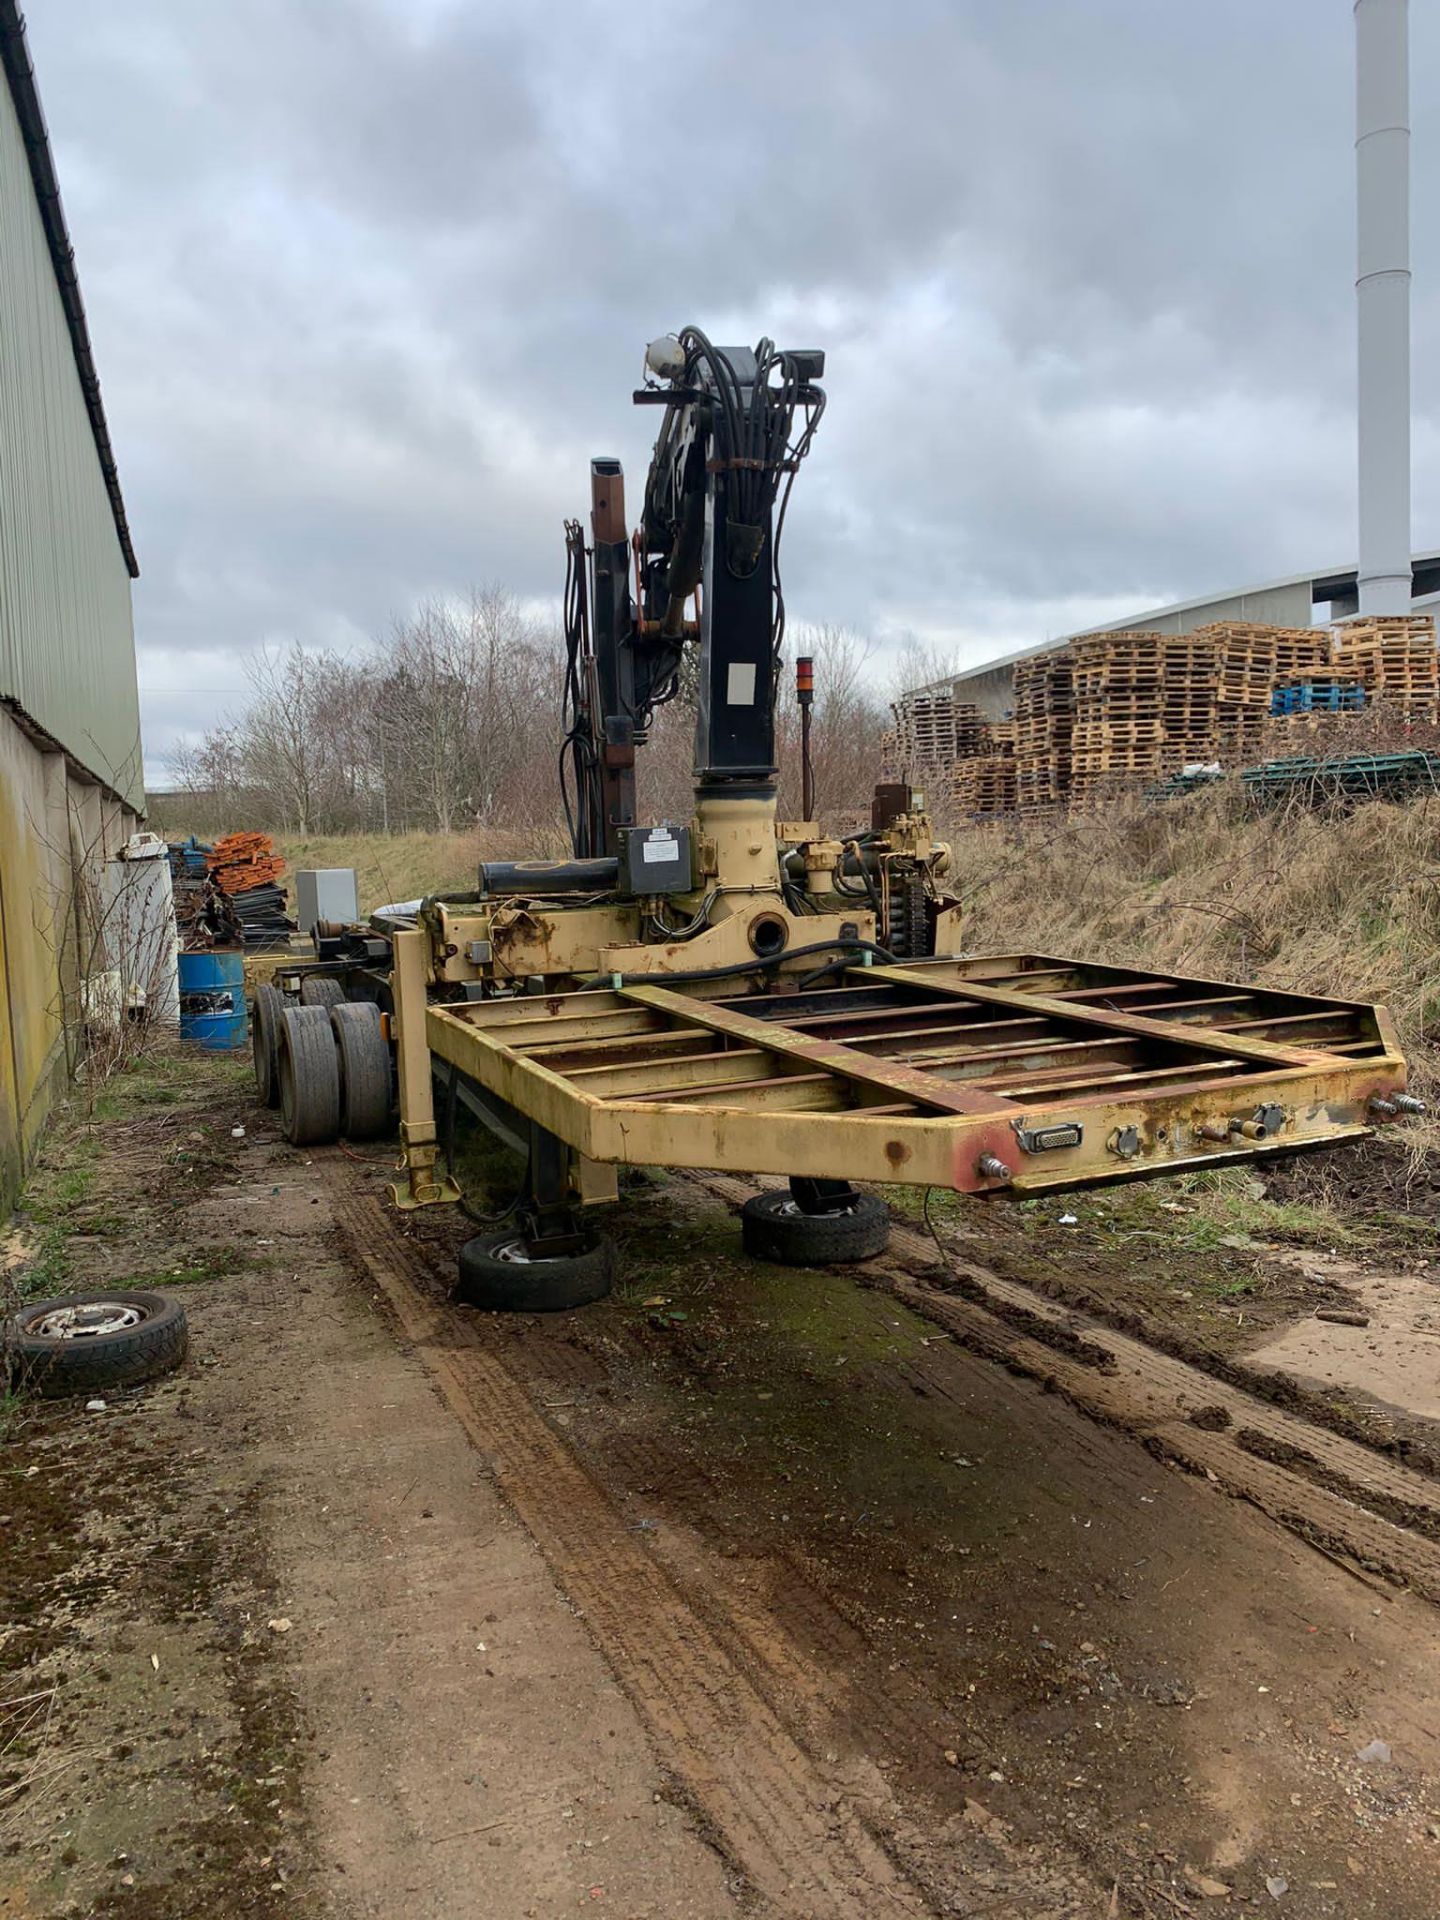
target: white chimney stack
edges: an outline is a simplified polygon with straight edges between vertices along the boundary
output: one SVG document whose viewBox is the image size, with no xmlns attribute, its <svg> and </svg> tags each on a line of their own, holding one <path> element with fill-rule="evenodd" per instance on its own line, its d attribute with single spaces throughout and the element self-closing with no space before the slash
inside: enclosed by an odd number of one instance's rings
<svg viewBox="0 0 1440 1920">
<path fill-rule="evenodd" d="M 1357 115 L 1356 121 L 1359 554 L 1358 604 L 1361 615 L 1409 614 L 1411 608 L 1408 0 L 1355 0 Z"/>
</svg>

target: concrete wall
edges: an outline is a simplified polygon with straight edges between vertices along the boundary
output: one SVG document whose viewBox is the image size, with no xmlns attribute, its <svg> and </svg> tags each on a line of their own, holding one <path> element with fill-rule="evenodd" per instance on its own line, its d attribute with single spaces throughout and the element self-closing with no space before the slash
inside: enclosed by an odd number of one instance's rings
<svg viewBox="0 0 1440 1920">
<path fill-rule="evenodd" d="M 1213 622 L 1242 621 L 1286 627 L 1309 627 L 1312 616 L 1312 590 L 1309 580 L 1236 595 L 1105 629 L 1109 631 L 1155 631 L 1169 633 L 1183 633 Z"/>
<path fill-rule="evenodd" d="M 1014 692 L 1014 668 L 1012 663 L 979 669 L 956 680 L 954 687 L 956 698 L 976 705 L 988 719 L 997 720 L 1008 718 L 1013 710 Z"/>
<path fill-rule="evenodd" d="M 81 1027 L 81 974 L 94 969 L 97 947 L 103 948 L 104 928 L 98 912 L 104 860 L 115 855 L 139 823 L 132 808 L 105 804 L 100 788 L 24 731 L 9 714 L 0 709 L 0 1209 L 12 1204 L 54 1101 L 65 1093 Z"/>
</svg>

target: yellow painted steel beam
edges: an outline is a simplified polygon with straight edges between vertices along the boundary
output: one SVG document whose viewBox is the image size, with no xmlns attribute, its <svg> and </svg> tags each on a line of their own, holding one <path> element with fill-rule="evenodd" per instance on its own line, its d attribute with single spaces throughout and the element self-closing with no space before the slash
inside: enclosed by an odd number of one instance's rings
<svg viewBox="0 0 1440 1920">
<path fill-rule="evenodd" d="M 632 986 L 618 989 L 627 998 L 761 1048 L 807 1066 L 821 1068 L 857 1085 L 876 1087 L 943 1112 L 1004 1117 L 1008 1104 L 997 1097 L 974 1095 L 961 1085 L 942 1081 L 899 1063 L 856 1053 L 842 1042 L 810 1036 L 776 1022 L 763 1020 L 710 1003 L 698 1002 L 660 987 Z"/>
<path fill-rule="evenodd" d="M 989 1085 L 942 1078 L 908 1058 L 889 1059 L 656 984 L 531 1001 L 429 1007 L 425 1032 L 434 1053 L 596 1162 L 650 1164 L 942 1184 L 970 1191 L 1042 1192 L 1244 1160 L 1365 1135 L 1369 1097 L 1403 1087 L 1404 1069 L 1382 1009 L 1352 1008 L 1381 1051 L 1368 1059 L 1272 1044 L 947 977 L 930 967 L 863 969 L 856 986 L 900 985 L 1055 1021 L 1054 1040 L 991 1050 L 983 1063 Z M 567 1034 L 627 1008 L 670 1024 L 631 1035 L 536 1046 L 535 1029 Z M 1268 1143 L 1210 1140 L 1201 1129 L 1227 1126 L 1271 1102 L 1282 1108 L 1284 1123 Z M 1026 1153 L 1016 1134 L 1066 1125 L 1081 1133 L 1073 1145 Z M 1013 1182 L 978 1174 L 981 1155 L 993 1155 L 1014 1169 Z M 1023 1099 L 1001 1098 L 997 1075 L 1023 1086 L 1032 1081 Z M 1123 1057 L 1147 1040 L 1155 1046 L 1153 1064 Z M 1092 1066 L 1115 1076 L 1107 1086 L 1087 1078 Z M 1177 1048 L 1195 1057 L 1176 1063 Z"/>
<path fill-rule="evenodd" d="M 403 1209 L 459 1200 L 459 1189 L 449 1175 L 437 1174 L 438 1149 L 434 1116 L 433 1087 L 426 1027 L 427 942 L 418 929 L 396 933 L 392 946 L 392 1028 L 396 1043 L 396 1064 L 401 1116 L 402 1168 L 405 1178 L 390 1185 L 391 1200 Z"/>
<path fill-rule="evenodd" d="M 588 1093 L 541 1063 L 507 1052 L 502 1038 L 460 1018 L 465 1009 L 431 1005 L 426 1029 L 433 1052 L 592 1159 L 621 1163 L 784 1174 L 797 1172 L 876 1182 L 901 1180 L 946 1186 L 955 1185 L 956 1123 L 947 1117 L 867 1115 L 863 1108 L 834 1113 L 793 1112 L 609 1100 Z M 1001 1122 L 993 1133 L 997 1147 L 1014 1137 Z"/>
<path fill-rule="evenodd" d="M 1222 1051 L 1268 1066 L 1304 1066 L 1326 1057 L 1323 1049 L 1281 1045 L 1225 1032 L 1223 1048 L 1218 1045 L 1213 1030 L 1187 1026 L 1183 1023 L 1155 1020 L 1137 1014 L 1108 1011 L 1049 996 L 987 986 L 961 977 L 953 983 L 937 979 L 933 973 L 901 966 L 880 965 L 851 971 L 869 981 L 884 979 L 904 986 L 953 992 L 957 1000 L 1017 1010 L 1041 1010 L 1057 1020 L 1078 1023 L 1114 1033 L 1158 1040 L 1170 1045 L 1189 1045 L 1208 1055 Z"/>
<path fill-rule="evenodd" d="M 547 1023 L 529 1022 L 506 1029 L 504 1043 L 515 1050 L 538 1054 L 583 1041 L 588 1043 L 662 1030 L 664 1023 L 637 1010 L 578 1016 L 574 1019 L 555 1019 Z"/>
<path fill-rule="evenodd" d="M 904 970 L 929 989 L 941 992 L 962 990 L 966 979 L 987 979 L 996 967 L 1014 966 L 1017 956 L 970 956 L 962 958 L 943 956 L 907 962 Z M 1253 1001 L 1260 997 L 1305 1011 L 1318 997 L 1267 984 L 1204 980 L 1192 976 L 1172 975 L 1174 990 L 1232 994 Z M 1393 1020 L 1384 1005 L 1327 995 L 1322 997 L 1325 1009 L 1352 1014 L 1361 1026 L 1374 1027 L 1377 1047 L 1392 1061 L 1404 1062 Z M 1080 976 L 1110 975 L 1099 989 L 1112 993 L 1129 982 L 1149 977 L 1135 970 L 1069 958 L 1044 959 L 1043 966 L 1067 966 Z M 893 973 L 893 968 L 851 969 L 855 976 L 868 982 L 879 973 Z"/>
<path fill-rule="evenodd" d="M 735 1081 L 754 1076 L 769 1057 L 757 1048 L 722 1048 L 713 1045 L 709 1051 L 672 1054 L 656 1059 L 569 1068 L 567 1077 L 590 1092 L 611 1096 L 670 1091 L 675 1092 L 721 1081 Z"/>
</svg>

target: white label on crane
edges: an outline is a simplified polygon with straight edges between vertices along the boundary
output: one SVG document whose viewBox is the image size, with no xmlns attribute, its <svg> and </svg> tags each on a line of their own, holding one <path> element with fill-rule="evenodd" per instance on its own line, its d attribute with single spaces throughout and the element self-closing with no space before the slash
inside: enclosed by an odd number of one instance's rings
<svg viewBox="0 0 1440 1920">
<path fill-rule="evenodd" d="M 668 831 L 658 830 L 647 837 L 642 846 L 642 860 L 648 863 L 673 862 L 678 859 L 678 843 Z"/>
<path fill-rule="evenodd" d="M 754 663 L 733 662 L 728 666 L 726 700 L 729 705 L 754 706 L 757 668 Z"/>
</svg>

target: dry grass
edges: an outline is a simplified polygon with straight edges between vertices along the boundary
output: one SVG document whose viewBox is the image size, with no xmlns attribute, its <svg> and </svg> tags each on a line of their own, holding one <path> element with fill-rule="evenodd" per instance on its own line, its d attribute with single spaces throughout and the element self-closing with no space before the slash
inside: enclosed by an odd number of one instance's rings
<svg viewBox="0 0 1440 1920">
<path fill-rule="evenodd" d="M 277 841 L 288 868 L 283 883 L 293 891 L 293 873 L 300 868 L 356 868 L 361 912 L 367 914 L 382 904 L 423 896 L 436 891 L 452 891 L 474 886 L 479 853 L 477 836 L 467 833 L 414 832 L 394 835 L 346 834 L 310 837 L 303 840 L 286 836 Z"/>
<path fill-rule="evenodd" d="M 976 951 L 1030 950 L 1385 1003 L 1398 1022 L 1417 1090 L 1434 1098 L 1440 1078 L 1440 798 L 1405 805 L 1369 804 L 1348 813 L 1321 814 L 1296 808 L 1256 814 L 1231 790 L 1196 794 L 1146 810 L 1136 800 L 1058 825 L 960 829 L 954 838 L 955 878 L 968 909 L 966 946 Z"/>
<path fill-rule="evenodd" d="M 293 872 L 300 868 L 355 867 L 361 912 L 366 915 L 382 904 L 422 897 L 430 893 L 460 891 L 475 887 L 477 864 L 483 858 L 512 858 L 527 854 L 547 858 L 559 857 L 563 849 L 542 835 L 509 835 L 471 831 L 449 833 L 414 831 L 389 835 L 356 833 L 308 837 L 281 836 L 276 840 L 288 868 L 282 883 L 293 891 Z"/>
</svg>

